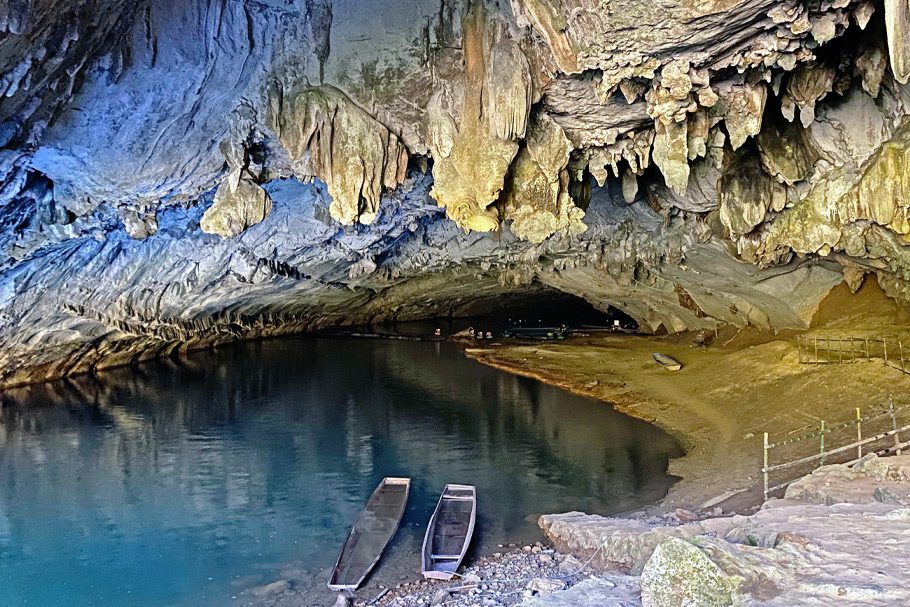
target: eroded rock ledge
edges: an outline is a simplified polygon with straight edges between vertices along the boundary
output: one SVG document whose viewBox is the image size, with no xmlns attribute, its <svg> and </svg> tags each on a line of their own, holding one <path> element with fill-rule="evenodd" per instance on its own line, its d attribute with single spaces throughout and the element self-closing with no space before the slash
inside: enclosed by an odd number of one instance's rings
<svg viewBox="0 0 910 607">
<path fill-rule="evenodd" d="M 866 459 L 852 468 L 842 465 L 826 466 L 792 485 L 783 500 L 771 500 L 752 516 L 700 517 L 685 510 L 667 520 L 640 520 L 609 518 L 575 513 L 542 516 L 539 523 L 558 550 L 589 559 L 595 571 L 632 575 L 640 588 L 643 607 L 697 605 L 826 605 L 840 602 L 852 605 L 902 604 L 907 602 L 906 550 L 891 538 L 910 527 L 910 466 L 910 457 L 904 456 Z"/>
<path fill-rule="evenodd" d="M 773 329 L 804 327 L 826 290 L 845 278 L 854 289 L 872 272 L 892 297 L 910 299 L 910 33 L 908 0 L 672 2 L 655 11 L 652 2 L 575 3 L 559 0 L 418 0 L 302 0 L 74 2 L 62 10 L 51 0 L 0 0 L 0 306 L 1 382 L 64 374 L 195 344 L 379 318 L 457 313 L 473 302 L 530 289 L 557 288 L 630 313 L 646 329 L 675 331 L 731 323 Z"/>
</svg>

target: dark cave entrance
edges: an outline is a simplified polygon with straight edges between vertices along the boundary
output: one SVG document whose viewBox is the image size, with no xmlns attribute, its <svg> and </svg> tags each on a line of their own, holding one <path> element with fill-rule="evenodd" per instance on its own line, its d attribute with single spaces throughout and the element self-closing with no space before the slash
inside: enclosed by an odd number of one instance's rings
<svg viewBox="0 0 910 607">
<path fill-rule="evenodd" d="M 451 335 L 469 328 L 498 335 L 512 327 L 566 327 L 573 331 L 620 329 L 629 332 L 638 331 L 638 324 L 634 319 L 613 306 L 608 306 L 606 312 L 597 308 L 585 299 L 554 289 L 542 287 L 532 287 L 525 291 L 519 291 L 476 299 L 461 305 L 449 315 L 424 320 L 404 321 L 388 321 L 370 325 L 368 329 L 377 333 L 419 337 L 432 335 L 438 328 L 443 336 Z"/>
</svg>

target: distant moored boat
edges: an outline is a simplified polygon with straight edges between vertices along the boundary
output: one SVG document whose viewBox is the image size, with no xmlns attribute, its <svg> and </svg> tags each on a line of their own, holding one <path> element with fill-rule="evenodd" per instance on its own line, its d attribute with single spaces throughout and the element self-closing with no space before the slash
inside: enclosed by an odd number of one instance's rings
<svg viewBox="0 0 910 607">
<path fill-rule="evenodd" d="M 434 513 L 429 522 L 422 549 L 422 573 L 426 579 L 449 580 L 454 576 L 468 549 L 474 530 L 476 519 L 476 490 L 474 486 L 466 485 L 450 484 L 445 487 Z"/>
<path fill-rule="evenodd" d="M 359 516 L 342 549 L 328 585 L 331 590 L 356 590 L 379 560 L 398 528 L 406 507 L 410 484 L 410 478 L 387 477 L 379 485 L 369 499 L 365 507 Z"/>
<path fill-rule="evenodd" d="M 682 368 L 682 364 L 678 361 L 670 356 L 659 353 L 653 353 L 653 357 L 656 362 L 664 367 L 670 371 L 678 371 Z"/>
<path fill-rule="evenodd" d="M 541 340 L 561 340 L 566 338 L 570 331 L 565 327 L 517 327 L 513 326 L 506 329 L 503 333 L 504 336 L 510 338 L 517 338 Z"/>
</svg>

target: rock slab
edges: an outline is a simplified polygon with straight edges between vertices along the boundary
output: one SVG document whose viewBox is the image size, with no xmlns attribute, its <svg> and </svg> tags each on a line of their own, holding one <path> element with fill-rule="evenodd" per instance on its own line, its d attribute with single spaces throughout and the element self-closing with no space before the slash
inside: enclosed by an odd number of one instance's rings
<svg viewBox="0 0 910 607">
<path fill-rule="evenodd" d="M 735 586 L 727 575 L 704 553 L 690 542 L 675 538 L 670 538 L 659 544 L 645 566 L 641 578 L 641 595 L 643 607 L 725 607 L 733 604 Z"/>
</svg>

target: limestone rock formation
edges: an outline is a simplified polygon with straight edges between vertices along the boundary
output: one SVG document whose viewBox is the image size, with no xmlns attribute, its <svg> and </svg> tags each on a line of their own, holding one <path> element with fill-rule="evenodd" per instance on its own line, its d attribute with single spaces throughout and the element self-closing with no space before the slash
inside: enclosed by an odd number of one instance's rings
<svg viewBox="0 0 910 607">
<path fill-rule="evenodd" d="M 509 41 L 494 43 L 494 32 L 480 1 L 471 5 L 464 24 L 464 41 L 463 106 L 461 112 L 461 121 L 448 154 L 435 157 L 433 196 L 456 223 L 468 229 L 485 232 L 497 229 L 501 218 L 497 209 L 491 207 L 499 197 L 510 166 L 519 148 L 516 139 L 525 133 L 530 101 L 530 75 L 527 61 L 518 47 Z"/>
<path fill-rule="evenodd" d="M 256 183 L 237 174 L 229 176 L 219 187 L 215 195 L 213 204 L 200 219 L 200 226 L 203 231 L 229 238 L 239 235 L 250 227 L 263 221 L 271 213 L 272 203 L 268 193 Z"/>
<path fill-rule="evenodd" d="M 642 603 L 643 607 L 685 607 L 689 605 L 697 605 L 705 607 L 727 607 L 734 603 L 734 585 L 726 574 L 698 548 L 689 542 L 676 538 L 668 538 L 657 546 L 645 565 L 641 575 Z"/>
<path fill-rule="evenodd" d="M 585 212 L 575 204 L 570 194 L 569 160 L 572 147 L 560 126 L 548 118 L 542 117 L 535 120 L 531 127 L 527 142 L 514 163 L 504 201 L 505 217 L 512 220 L 511 229 L 519 237 L 539 244 L 557 232 L 570 236 L 583 232 L 587 228 L 582 221 Z"/>
<path fill-rule="evenodd" d="M 910 496 L 910 458 L 906 455 L 878 459 L 873 455 L 854 466 L 827 465 L 793 484 L 783 499 L 772 499 L 752 516 L 697 517 L 689 522 L 672 521 L 673 517 L 644 520 L 613 519 L 574 512 L 540 517 L 540 525 L 557 548 L 589 561 L 589 571 L 615 579 L 625 574 L 623 586 L 640 585 L 642 605 L 760 605 L 820 607 L 840 603 L 855 605 L 899 605 L 910 600 L 905 571 L 910 555 L 893 536 L 910 530 L 907 501 Z"/>
<path fill-rule="evenodd" d="M 408 159 L 407 151 L 397 137 L 365 111 L 358 107 L 339 90 L 328 86 L 300 90 L 286 97 L 283 92 L 274 93 L 269 101 L 271 127 L 277 134 L 279 142 L 287 149 L 292 163 L 303 165 L 297 173 L 314 175 L 324 180 L 333 199 L 330 211 L 333 217 L 347 225 L 357 220 L 368 225 L 375 219 L 382 193 L 396 188 L 404 180 Z"/>
<path fill-rule="evenodd" d="M 898 82 L 905 84 L 910 80 L 910 36 L 910 4 L 904 0 L 885 0 L 885 15 L 892 69 Z"/>
<path fill-rule="evenodd" d="M 910 140 L 910 7 L 905 0 L 666 2 L 659 7 L 637 0 L 619 6 L 564 0 L 349 0 L 274 0 L 231 2 L 216 0 L 76 0 L 63 6 L 49 0 L 0 1 L 0 342 L 20 378 L 55 375 L 165 350 L 184 340 L 204 342 L 374 318 L 455 312 L 488 295 L 555 288 L 628 312 L 647 330 L 681 331 L 731 323 L 773 329 L 804 326 L 827 289 L 846 277 L 874 275 L 892 297 L 910 299 L 908 148 Z M 304 221 L 307 236 L 289 232 L 287 222 Z M 312 313 L 308 322 L 288 320 L 288 310 Z M 159 271 L 152 279 L 145 272 L 153 258 Z"/>
</svg>

